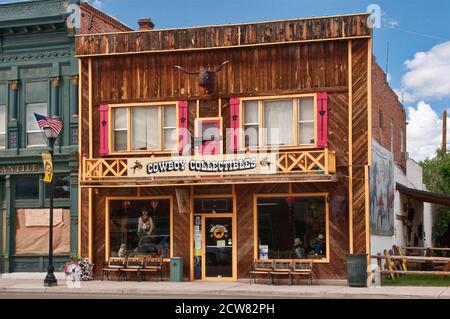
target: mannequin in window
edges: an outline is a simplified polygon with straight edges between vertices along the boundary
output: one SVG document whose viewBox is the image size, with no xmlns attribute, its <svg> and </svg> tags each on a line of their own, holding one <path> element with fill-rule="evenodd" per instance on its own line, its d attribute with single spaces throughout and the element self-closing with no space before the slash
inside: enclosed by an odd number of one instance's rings
<svg viewBox="0 0 450 319">
<path fill-rule="evenodd" d="M 138 223 L 138 228 L 137 233 L 141 241 L 144 237 L 149 237 L 154 234 L 155 228 L 154 222 L 153 220 L 150 216 L 148 211 L 145 208 L 142 212 L 142 214 L 139 218 Z"/>
<path fill-rule="evenodd" d="M 305 249 L 303 243 L 300 238 L 295 238 L 294 243 L 294 245 L 291 252 L 291 258 L 304 258 L 305 256 Z"/>
<path fill-rule="evenodd" d="M 319 234 L 317 238 L 315 238 L 312 242 L 313 253 L 316 255 L 323 255 L 324 247 L 324 239 L 325 239 L 323 234 Z"/>
</svg>

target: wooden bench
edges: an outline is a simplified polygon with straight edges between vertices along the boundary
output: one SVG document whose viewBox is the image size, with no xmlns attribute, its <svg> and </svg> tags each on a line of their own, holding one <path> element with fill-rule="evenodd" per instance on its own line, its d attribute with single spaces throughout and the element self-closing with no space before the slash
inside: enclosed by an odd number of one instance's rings
<svg viewBox="0 0 450 319">
<path fill-rule="evenodd" d="M 277 276 L 288 276 L 289 281 L 289 285 L 291 285 L 292 281 L 292 276 L 291 278 L 292 270 L 292 262 L 290 261 L 274 261 L 273 264 L 271 273 L 270 273 L 272 281 L 272 284 L 274 284 L 274 278 Z"/>
<path fill-rule="evenodd" d="M 313 261 L 299 260 L 293 260 L 292 262 L 291 275 L 291 280 L 297 276 L 305 276 L 309 277 L 309 283 L 311 286 L 312 282 Z"/>
<path fill-rule="evenodd" d="M 105 275 L 108 281 L 109 279 L 109 274 L 112 273 L 116 273 L 119 280 L 120 281 L 122 280 L 123 274 L 122 270 L 124 269 L 126 259 L 122 257 L 110 257 L 107 262 L 107 267 L 102 268 L 102 280 L 103 282 Z"/>
<path fill-rule="evenodd" d="M 259 275 L 267 275 L 273 284 L 272 276 L 273 266 L 273 260 L 255 260 L 252 265 L 252 267 L 249 273 L 250 275 L 250 285 L 253 278 L 254 282 L 255 284 L 256 282 L 256 276 Z"/>
<path fill-rule="evenodd" d="M 270 280 L 273 285 L 276 276 L 287 276 L 289 281 L 289 285 L 293 284 L 293 279 L 300 276 L 309 278 L 309 283 L 312 284 L 313 261 L 309 260 L 301 259 L 295 259 L 291 260 L 255 260 L 252 265 L 252 268 L 250 272 L 250 285 L 253 280 L 256 284 L 256 275 L 263 275 L 267 276 Z"/>
<path fill-rule="evenodd" d="M 142 277 L 142 280 L 145 280 L 145 276 L 147 273 L 151 273 L 155 274 L 155 278 L 156 280 L 158 273 L 161 282 L 163 279 L 163 258 L 147 257 L 145 259 L 144 257 L 142 268 L 140 268 L 140 273 Z"/>
<path fill-rule="evenodd" d="M 140 279 L 139 273 L 142 267 L 143 261 L 143 259 L 138 257 L 128 257 L 125 263 L 125 267 L 121 269 L 122 273 L 123 271 L 124 279 L 127 280 L 127 273 L 136 273 L 136 277 L 139 281 Z"/>
</svg>

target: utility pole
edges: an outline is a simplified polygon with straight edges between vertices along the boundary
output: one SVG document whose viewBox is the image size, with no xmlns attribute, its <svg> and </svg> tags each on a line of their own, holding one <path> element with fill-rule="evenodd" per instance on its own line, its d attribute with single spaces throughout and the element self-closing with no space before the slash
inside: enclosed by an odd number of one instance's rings
<svg viewBox="0 0 450 319">
<path fill-rule="evenodd" d="M 443 120 L 442 137 L 442 150 L 444 153 L 445 154 L 447 150 L 447 141 L 446 137 L 447 133 L 447 112 L 445 109 L 443 112 Z"/>
</svg>

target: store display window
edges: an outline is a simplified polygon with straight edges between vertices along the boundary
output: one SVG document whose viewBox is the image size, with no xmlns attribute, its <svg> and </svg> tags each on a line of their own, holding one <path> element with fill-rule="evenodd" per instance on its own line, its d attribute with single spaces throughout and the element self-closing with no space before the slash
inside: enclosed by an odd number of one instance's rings
<svg viewBox="0 0 450 319">
<path fill-rule="evenodd" d="M 110 225 L 109 229 L 110 233 L 110 253 L 111 257 L 150 256 L 160 256 L 164 258 L 170 257 L 170 217 L 171 205 L 169 199 L 160 199 L 150 200 L 147 199 L 143 200 L 111 200 L 109 205 L 110 207 Z"/>
<path fill-rule="evenodd" d="M 258 197 L 257 201 L 258 249 L 260 259 L 324 259 L 328 257 L 327 244 L 327 234 L 328 230 L 327 223 L 328 216 L 327 209 L 326 196 L 287 196 L 283 197 Z"/>
</svg>

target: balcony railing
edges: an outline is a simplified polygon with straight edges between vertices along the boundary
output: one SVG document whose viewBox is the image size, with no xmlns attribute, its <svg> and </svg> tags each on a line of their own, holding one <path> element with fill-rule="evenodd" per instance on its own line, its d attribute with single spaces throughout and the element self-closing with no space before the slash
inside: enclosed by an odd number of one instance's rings
<svg viewBox="0 0 450 319">
<path fill-rule="evenodd" d="M 326 149 L 325 150 L 281 152 L 277 154 L 276 161 L 276 173 L 269 175 L 252 175 L 251 179 L 260 178 L 271 178 L 300 176 L 304 179 L 310 177 L 311 180 L 322 179 L 335 175 L 336 169 L 335 153 Z M 137 178 L 128 176 L 128 158 L 92 158 L 94 159 L 83 158 L 81 183 L 89 183 L 107 181 L 127 181 Z M 155 177 L 141 178 L 138 180 L 145 180 L 155 182 L 161 181 L 192 180 L 198 180 L 201 176 L 195 177 L 188 177 L 179 176 L 175 177 Z M 249 178 L 249 175 L 224 175 L 220 175 L 220 179 L 229 179 L 238 180 L 244 178 Z"/>
</svg>

